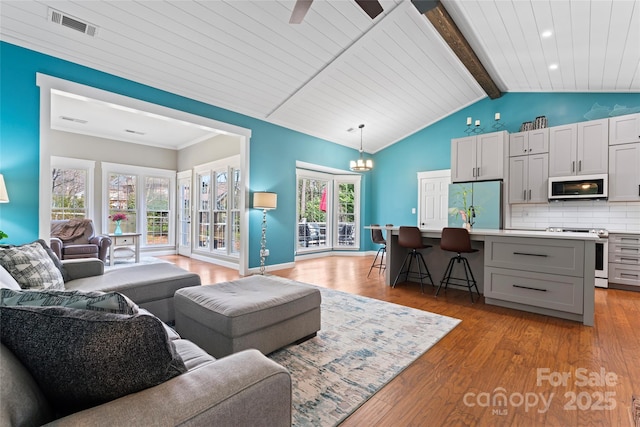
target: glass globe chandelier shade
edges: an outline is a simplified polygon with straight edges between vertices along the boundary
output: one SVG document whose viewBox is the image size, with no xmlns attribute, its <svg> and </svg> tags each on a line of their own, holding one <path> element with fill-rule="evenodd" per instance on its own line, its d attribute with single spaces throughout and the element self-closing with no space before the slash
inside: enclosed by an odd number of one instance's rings
<svg viewBox="0 0 640 427">
<path fill-rule="evenodd" d="M 359 127 L 361 131 L 361 142 L 359 151 L 360 155 L 359 159 L 350 161 L 350 170 L 357 172 L 363 172 L 370 171 L 373 167 L 373 161 L 370 159 L 364 159 L 363 154 L 363 145 L 362 136 L 363 132 L 364 124 L 360 124 Z"/>
</svg>

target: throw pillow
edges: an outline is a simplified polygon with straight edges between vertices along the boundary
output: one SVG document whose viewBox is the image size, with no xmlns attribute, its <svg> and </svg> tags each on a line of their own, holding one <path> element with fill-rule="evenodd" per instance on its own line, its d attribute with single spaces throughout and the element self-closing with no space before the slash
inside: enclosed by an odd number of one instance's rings
<svg viewBox="0 0 640 427">
<path fill-rule="evenodd" d="M 39 242 L 32 242 L 34 243 L 11 247 L 0 247 L 0 264 L 10 273 L 23 289 L 64 289 L 64 282 L 61 272 L 57 269 L 49 255 Z"/>
<path fill-rule="evenodd" d="M 19 290 L 21 289 L 19 285 L 15 280 L 7 271 L 4 267 L 0 266 L 0 288 L 6 288 L 10 289 Z"/>
<path fill-rule="evenodd" d="M 120 314 L 124 314 L 133 315 L 138 313 L 138 306 L 126 296 L 116 292 L 86 292 L 75 290 L 70 291 L 56 290 L 22 290 L 0 289 L 0 306 L 59 306 Z"/>
<path fill-rule="evenodd" d="M 183 363 L 160 320 L 153 315 L 141 314 L 131 316 L 60 307 L 0 307 L 0 332 L 2 343 L 9 348 L 28 369 L 59 416 L 67 415 L 160 384 L 188 370 Z"/>
<path fill-rule="evenodd" d="M 58 270 L 61 272 L 64 282 L 66 282 L 70 279 L 67 271 L 64 265 L 58 257 L 54 252 L 47 244 L 42 238 L 34 242 L 39 243 L 49 256 Z M 20 245 L 0 245 L 0 248 L 11 248 L 20 247 Z"/>
</svg>

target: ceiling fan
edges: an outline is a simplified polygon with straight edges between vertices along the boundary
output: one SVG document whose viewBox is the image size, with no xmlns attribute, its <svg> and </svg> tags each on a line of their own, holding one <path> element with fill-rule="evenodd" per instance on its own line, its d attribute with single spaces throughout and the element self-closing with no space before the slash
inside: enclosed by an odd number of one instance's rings
<svg viewBox="0 0 640 427">
<path fill-rule="evenodd" d="M 292 24 L 298 24 L 302 22 L 313 1 L 314 0 L 297 0 L 292 13 L 289 23 Z M 378 0 L 354 0 L 360 7 L 372 20 L 384 11 Z"/>
</svg>

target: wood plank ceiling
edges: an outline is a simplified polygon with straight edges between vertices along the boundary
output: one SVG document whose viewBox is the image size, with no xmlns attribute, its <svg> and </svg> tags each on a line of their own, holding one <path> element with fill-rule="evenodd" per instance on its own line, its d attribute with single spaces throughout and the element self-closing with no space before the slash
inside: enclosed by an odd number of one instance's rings
<svg viewBox="0 0 640 427">
<path fill-rule="evenodd" d="M 352 0 L 314 1 L 302 24 L 288 24 L 295 0 L 230 1 L 23 1 L 3 0 L 0 6 L 0 36 L 2 40 L 161 89 L 355 148 L 360 146 L 360 133 L 346 131 L 365 123 L 364 144 L 366 152 L 376 152 L 470 104 L 487 96 L 428 20 L 407 0 L 381 0 L 384 12 L 372 21 Z M 599 91 L 640 92 L 640 6 L 636 0 L 447 0 L 442 3 L 502 92 Z M 48 21 L 49 7 L 98 27 L 95 38 Z M 551 31 L 551 37 L 542 37 L 543 31 Z"/>
</svg>

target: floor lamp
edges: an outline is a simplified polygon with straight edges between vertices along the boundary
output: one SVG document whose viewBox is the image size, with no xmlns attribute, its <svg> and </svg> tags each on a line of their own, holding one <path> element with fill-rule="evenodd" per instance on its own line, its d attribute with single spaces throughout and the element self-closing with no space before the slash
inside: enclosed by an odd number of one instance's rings
<svg viewBox="0 0 640 427">
<path fill-rule="evenodd" d="M 256 209 L 262 209 L 263 211 L 262 228 L 260 258 L 260 274 L 264 276 L 265 270 L 266 242 L 266 229 L 267 225 L 266 220 L 266 216 L 267 210 L 277 209 L 277 194 L 272 192 L 255 192 L 253 196 L 253 207 Z"/>
</svg>

